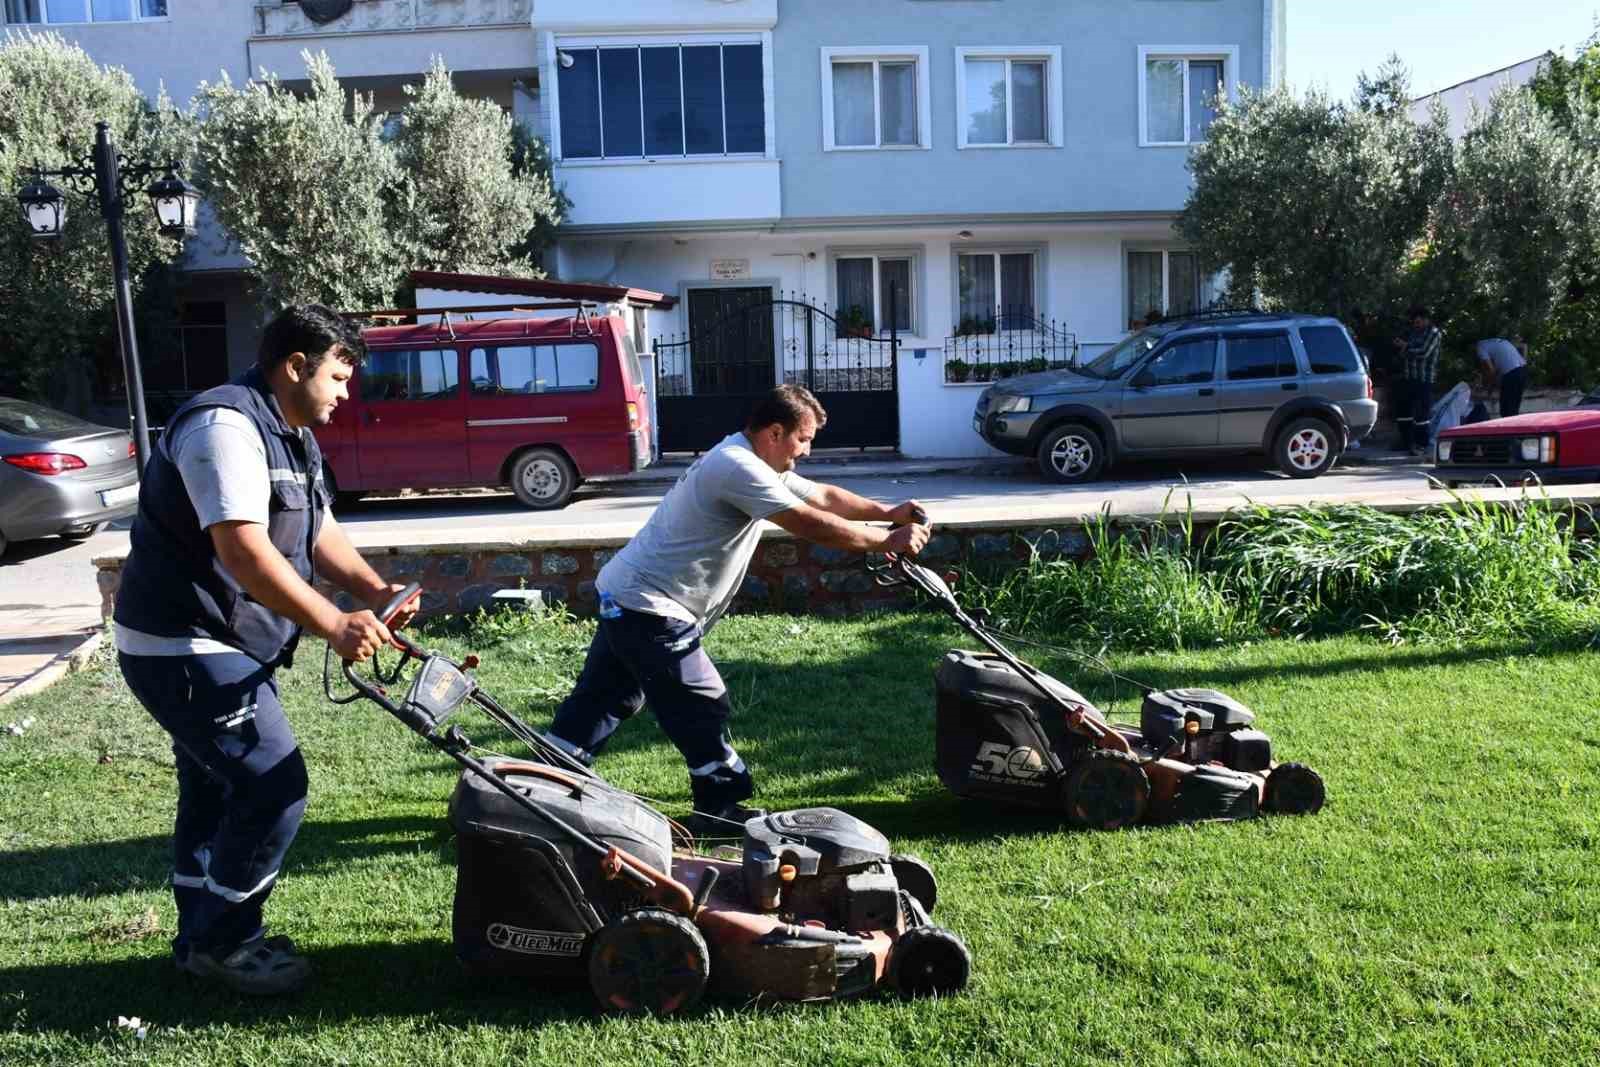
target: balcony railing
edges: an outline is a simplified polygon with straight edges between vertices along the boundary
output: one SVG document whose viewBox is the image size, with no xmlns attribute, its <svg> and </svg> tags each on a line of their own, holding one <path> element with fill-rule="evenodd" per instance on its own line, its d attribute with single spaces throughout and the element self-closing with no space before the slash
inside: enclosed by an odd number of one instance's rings
<svg viewBox="0 0 1600 1067">
<path fill-rule="evenodd" d="M 947 383 L 988 382 L 1023 374 L 1078 365 L 1079 345 L 1077 335 L 1056 321 L 1038 318 L 1030 307 L 1016 306 L 1008 308 L 996 308 L 993 317 L 968 317 L 963 319 L 954 335 L 946 338 L 944 348 L 944 379 Z"/>
<path fill-rule="evenodd" d="M 533 0 L 355 0 L 349 14 L 331 22 L 319 24 L 307 17 L 299 3 L 292 0 L 259 0 L 255 5 L 257 37 L 287 37 L 316 34 L 360 34 L 418 31 L 504 25 L 531 25 Z"/>
</svg>

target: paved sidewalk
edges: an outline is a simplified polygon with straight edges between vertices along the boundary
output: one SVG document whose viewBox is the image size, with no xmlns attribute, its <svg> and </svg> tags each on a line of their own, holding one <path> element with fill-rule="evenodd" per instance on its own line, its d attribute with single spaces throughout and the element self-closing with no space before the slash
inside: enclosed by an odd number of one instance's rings
<svg viewBox="0 0 1600 1067">
<path fill-rule="evenodd" d="M 45 688 L 66 674 L 82 667 L 98 648 L 103 638 L 101 625 L 84 625 L 86 613 L 81 607 L 6 611 L 0 625 L 0 705 Z"/>
</svg>

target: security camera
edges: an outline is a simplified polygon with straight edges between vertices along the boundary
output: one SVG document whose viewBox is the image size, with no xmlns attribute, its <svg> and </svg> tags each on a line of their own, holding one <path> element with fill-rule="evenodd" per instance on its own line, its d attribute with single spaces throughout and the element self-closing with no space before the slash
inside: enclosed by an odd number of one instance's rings
<svg viewBox="0 0 1600 1067">
<path fill-rule="evenodd" d="M 575 60 L 571 53 L 564 51 L 558 51 L 557 57 L 560 67 L 564 69 L 570 69 L 574 66 Z"/>
</svg>

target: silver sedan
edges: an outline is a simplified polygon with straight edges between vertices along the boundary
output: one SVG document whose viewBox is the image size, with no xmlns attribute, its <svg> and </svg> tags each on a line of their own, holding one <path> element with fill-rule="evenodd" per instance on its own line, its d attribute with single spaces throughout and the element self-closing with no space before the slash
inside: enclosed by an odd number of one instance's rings
<svg viewBox="0 0 1600 1067">
<path fill-rule="evenodd" d="M 138 472 L 130 433 L 105 427 L 47 407 L 0 396 L 0 554 L 9 542 L 58 535 L 71 540 L 91 537 L 104 523 L 131 516 L 137 508 Z"/>
</svg>

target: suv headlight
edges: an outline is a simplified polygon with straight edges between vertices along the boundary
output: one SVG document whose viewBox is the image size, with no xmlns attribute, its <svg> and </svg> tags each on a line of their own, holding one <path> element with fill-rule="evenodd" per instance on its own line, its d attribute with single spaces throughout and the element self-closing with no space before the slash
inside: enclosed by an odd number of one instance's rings
<svg viewBox="0 0 1600 1067">
<path fill-rule="evenodd" d="M 1554 463 L 1556 452 L 1556 439 L 1554 435 L 1544 435 L 1537 437 L 1528 437 L 1519 439 L 1519 450 L 1522 462 L 1537 463 Z"/>
<path fill-rule="evenodd" d="M 1448 439 L 1442 439 L 1437 442 L 1437 458 L 1438 462 L 1449 462 L 1451 455 L 1453 442 Z"/>
<path fill-rule="evenodd" d="M 1031 397 L 1024 395 L 1007 395 L 995 398 L 991 411 L 998 413 L 1023 413 L 1031 410 Z"/>
</svg>

